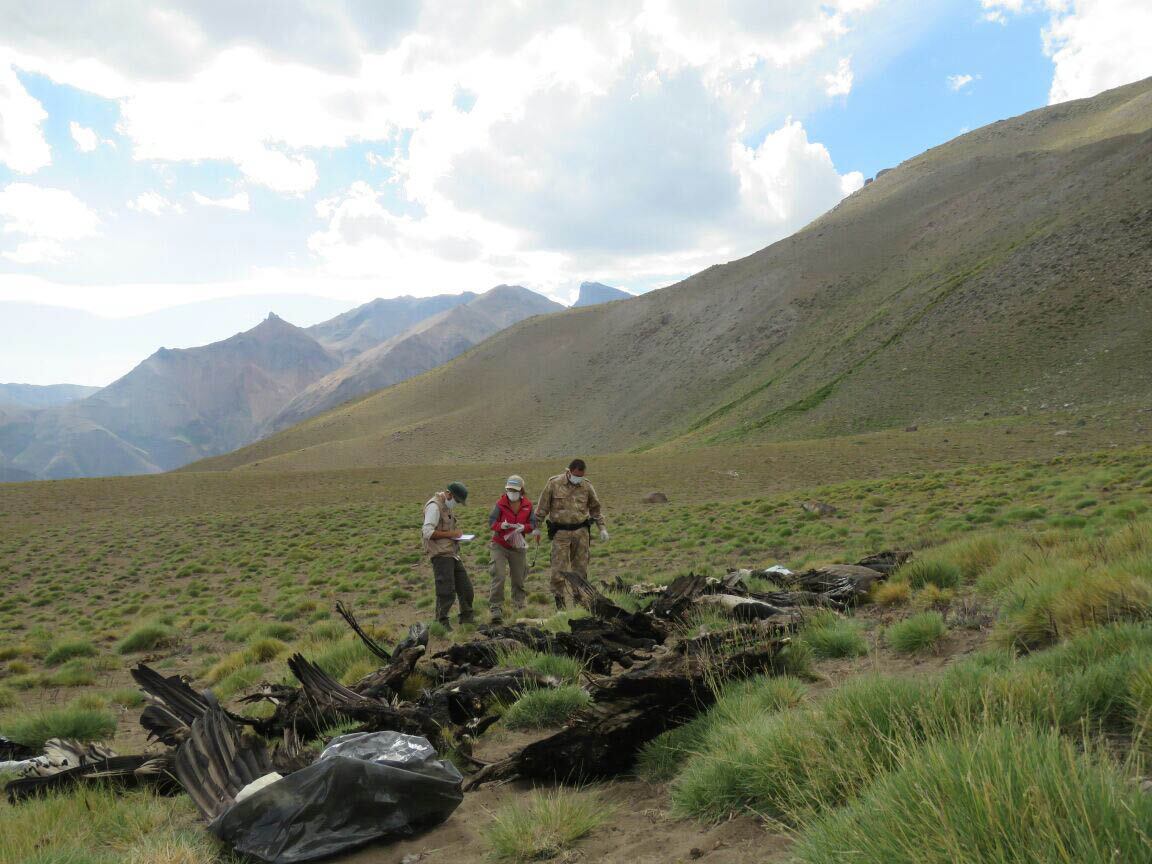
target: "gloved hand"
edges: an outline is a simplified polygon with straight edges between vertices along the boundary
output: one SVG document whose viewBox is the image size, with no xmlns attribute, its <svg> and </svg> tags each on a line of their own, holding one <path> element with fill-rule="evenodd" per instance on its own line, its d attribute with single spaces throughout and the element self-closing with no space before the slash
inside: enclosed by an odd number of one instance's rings
<svg viewBox="0 0 1152 864">
<path fill-rule="evenodd" d="M 525 526 L 522 524 L 517 523 L 517 524 L 511 526 L 511 530 L 518 533 L 522 534 L 524 530 Z"/>
<path fill-rule="evenodd" d="M 609 532 L 604 528 L 600 528 L 600 541 L 608 541 L 610 538 Z"/>
<path fill-rule="evenodd" d="M 505 530 L 505 531 L 509 530 L 513 527 L 512 524 L 504 520 L 501 524 L 501 530 Z"/>
</svg>

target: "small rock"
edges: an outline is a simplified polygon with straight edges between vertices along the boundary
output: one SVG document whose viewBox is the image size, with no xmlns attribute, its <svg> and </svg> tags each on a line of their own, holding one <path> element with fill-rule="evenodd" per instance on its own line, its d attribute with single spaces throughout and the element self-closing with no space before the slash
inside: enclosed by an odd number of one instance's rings
<svg viewBox="0 0 1152 864">
<path fill-rule="evenodd" d="M 1070 430 L 1059 430 L 1053 433 L 1056 436 L 1066 436 L 1071 434 Z"/>
<path fill-rule="evenodd" d="M 695 860 L 703 857 L 704 853 L 701 849 L 694 847 L 689 851 L 689 858 Z"/>
<path fill-rule="evenodd" d="M 423 853 L 410 853 L 401 858 L 400 864 L 419 864 L 419 862 L 423 861 Z"/>
<path fill-rule="evenodd" d="M 914 432 L 918 431 L 918 425 L 912 424 L 913 425 L 906 426 L 904 430 L 906 432 Z"/>
<path fill-rule="evenodd" d="M 645 495 L 642 500 L 644 503 L 653 504 L 663 504 L 668 503 L 668 497 L 663 493 L 656 490 Z"/>
</svg>

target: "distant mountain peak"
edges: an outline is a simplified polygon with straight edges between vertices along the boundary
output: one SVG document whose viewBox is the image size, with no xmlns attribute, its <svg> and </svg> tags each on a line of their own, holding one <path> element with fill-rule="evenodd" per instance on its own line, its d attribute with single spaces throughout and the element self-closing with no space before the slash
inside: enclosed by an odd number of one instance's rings
<svg viewBox="0 0 1152 864">
<path fill-rule="evenodd" d="M 572 307 L 585 307 L 627 298 L 634 296 L 620 289 L 598 282 L 583 281 L 580 286 L 578 299 Z"/>
</svg>

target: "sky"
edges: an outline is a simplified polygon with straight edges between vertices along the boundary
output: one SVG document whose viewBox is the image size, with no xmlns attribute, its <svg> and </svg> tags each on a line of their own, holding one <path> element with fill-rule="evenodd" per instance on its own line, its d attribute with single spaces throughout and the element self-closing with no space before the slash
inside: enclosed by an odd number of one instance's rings
<svg viewBox="0 0 1152 864">
<path fill-rule="evenodd" d="M 639 293 L 757 250 L 803 226 L 881 170 L 985 123 L 1152 75 L 1152 4 L 1145 0 L 642 0 L 461 3 L 456 0 L 108 0 L 0 0 L 0 300 L 60 305 L 108 317 L 134 316 L 195 301 L 255 294 L 303 294 L 352 305 L 377 297 L 480 291 L 499 283 L 519 284 L 571 303 L 582 280 L 596 280 Z"/>
</svg>

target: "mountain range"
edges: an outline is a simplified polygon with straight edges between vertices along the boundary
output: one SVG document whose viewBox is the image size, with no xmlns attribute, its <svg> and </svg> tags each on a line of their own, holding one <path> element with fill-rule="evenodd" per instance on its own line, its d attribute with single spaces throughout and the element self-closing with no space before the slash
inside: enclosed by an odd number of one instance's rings
<svg viewBox="0 0 1152 864">
<path fill-rule="evenodd" d="M 98 391 L 99 387 L 69 384 L 37 385 L 10 383 L 0 385 L 0 408 L 14 409 L 52 407 L 65 404 L 81 399 Z"/>
<path fill-rule="evenodd" d="M 51 385 L 64 380 L 102 388 L 130 371 L 159 347 L 188 348 L 212 343 L 255 326 L 273 309 L 282 317 L 303 326 L 324 321 L 347 309 L 347 304 L 327 298 L 300 294 L 281 293 L 217 298 L 168 307 L 143 314 L 110 319 L 77 309 L 13 301 L 0 301 L 0 375 L 9 380 Z M 52 351 L 44 351 L 44 345 L 52 345 Z"/>
<path fill-rule="evenodd" d="M 181 349 L 161 348 L 119 379 L 103 388 L 4 386 L 0 387 L 0 481 L 159 472 L 243 446 L 270 432 L 390 384 L 424 372 L 459 355 L 505 327 L 529 317 L 560 310 L 564 307 L 522 287 L 502 285 L 482 294 L 467 293 L 423 298 L 378 299 L 307 328 L 298 328 L 273 313 L 253 328 L 205 346 Z"/>
<path fill-rule="evenodd" d="M 1057 407 L 1082 413 L 1139 408 L 1152 398 L 1152 210 L 1152 78 L 1081 100 L 1063 103 L 977 129 L 886 171 L 801 231 L 743 259 L 714 266 L 672 286 L 623 301 L 521 321 L 444 366 L 302 423 L 229 455 L 195 465 L 193 470 L 217 470 L 258 464 L 261 471 L 357 467 L 418 461 L 499 460 L 820 436 L 1003 416 L 1040 415 Z M 529 358 L 530 373 L 502 385 L 516 358 Z"/>
</svg>

